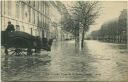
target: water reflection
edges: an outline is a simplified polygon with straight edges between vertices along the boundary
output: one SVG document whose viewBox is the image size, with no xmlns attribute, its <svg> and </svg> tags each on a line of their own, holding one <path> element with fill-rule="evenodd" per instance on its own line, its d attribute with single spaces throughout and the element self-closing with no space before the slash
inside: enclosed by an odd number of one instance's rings
<svg viewBox="0 0 128 82">
<path fill-rule="evenodd" d="M 124 68 L 120 66 L 119 67 L 117 63 L 121 63 L 122 64 L 123 61 L 126 61 L 127 62 L 123 63 L 126 66 L 128 66 L 128 64 L 125 63 L 128 63 L 128 61 L 125 60 L 127 60 L 128 58 L 127 54 L 126 56 L 127 52 L 126 45 L 118 44 L 106 43 L 95 41 L 88 41 L 87 44 L 88 42 L 87 46 L 88 45 L 90 51 L 89 53 L 93 55 L 94 58 L 95 56 L 96 62 L 92 63 L 92 66 L 93 64 L 96 68 L 97 66 L 97 70 L 99 73 L 100 75 L 101 73 L 100 77 L 97 77 L 97 80 L 106 80 L 113 81 L 117 80 L 119 81 L 124 80 L 128 80 L 127 78 L 128 74 L 127 76 L 128 73 L 124 72 L 126 73 L 122 72 L 121 74 L 121 70 L 127 70 L 128 68 Z M 125 77 L 123 76 L 124 74 L 125 76 Z"/>
<path fill-rule="evenodd" d="M 91 65 L 90 61 L 96 61 L 92 59 L 94 58 L 89 54 L 88 53 L 88 48 L 85 42 L 85 48 L 83 50 L 79 50 L 79 45 L 74 45 L 74 41 L 65 41 L 60 43 L 61 46 L 59 46 L 54 49 L 52 50 L 54 51 L 51 55 L 53 59 L 52 60 L 51 65 L 49 69 L 51 72 L 51 74 L 50 79 L 53 80 L 65 80 L 63 81 L 68 80 L 66 81 L 73 80 L 86 80 L 87 78 L 89 79 L 94 77 L 93 73 L 95 73 L 95 67 Z M 57 44 L 59 45 L 59 43 Z"/>
<path fill-rule="evenodd" d="M 79 81 L 77 80 L 86 81 L 84 80 L 91 81 L 96 81 L 111 80 L 109 81 L 118 80 L 127 80 L 128 73 L 127 68 L 128 70 L 128 60 L 127 62 L 128 56 L 126 50 L 127 50 L 125 46 L 126 45 L 122 45 L 116 44 L 106 43 L 95 41 L 85 41 L 84 47 L 81 51 L 79 48 L 79 45 L 75 45 L 74 42 L 75 41 L 63 41 L 61 42 L 57 41 L 53 43 L 52 50 L 51 52 L 47 52 L 43 51 L 37 55 L 35 56 L 27 57 L 29 56 L 23 57 L 14 57 L 16 56 L 8 57 L 4 57 L 5 59 L 6 60 L 2 61 L 2 79 L 5 80 L 18 80 L 23 81 L 21 80 L 31 81 L 57 81 Z"/>
<path fill-rule="evenodd" d="M 18 76 L 21 74 L 22 74 L 20 78 L 24 77 L 24 75 L 29 74 L 30 74 L 35 71 L 32 70 L 34 70 L 40 66 L 44 66 L 50 63 L 51 60 L 48 60 L 44 61 L 44 59 L 37 57 L 23 57 L 25 56 L 21 57 L 20 55 L 20 57 L 14 56 L 8 57 L 10 56 L 5 56 L 5 59 L 2 63 L 2 74 L 5 76 L 1 78 L 5 80 L 12 79 L 16 80 L 14 78 L 18 77 L 17 78 L 18 79 L 19 79 Z"/>
</svg>

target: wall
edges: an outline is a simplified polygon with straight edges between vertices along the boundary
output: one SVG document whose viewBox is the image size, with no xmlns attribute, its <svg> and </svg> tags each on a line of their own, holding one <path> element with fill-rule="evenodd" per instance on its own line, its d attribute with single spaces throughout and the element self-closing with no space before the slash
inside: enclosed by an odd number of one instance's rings
<svg viewBox="0 0 128 82">
<path fill-rule="evenodd" d="M 4 31 L 7 27 L 7 25 L 8 21 L 12 21 L 11 22 L 14 26 L 19 25 L 20 27 L 20 31 L 22 31 L 26 32 L 35 36 L 45 37 L 49 37 L 49 24 L 50 20 L 49 13 L 49 5 L 48 1 L 7 1 L 3 0 L 1 3 L 2 11 L 1 15 L 2 21 L 1 20 L 2 25 L 1 30 Z"/>
</svg>

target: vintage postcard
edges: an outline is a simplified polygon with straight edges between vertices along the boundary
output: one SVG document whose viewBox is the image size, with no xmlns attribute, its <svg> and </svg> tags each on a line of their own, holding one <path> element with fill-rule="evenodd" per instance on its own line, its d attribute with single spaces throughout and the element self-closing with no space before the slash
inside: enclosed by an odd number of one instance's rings
<svg viewBox="0 0 128 82">
<path fill-rule="evenodd" d="M 128 31 L 127 20 L 128 17 L 127 12 L 128 12 L 127 1 L 103 1 L 89 0 L 85 1 L 77 0 L 46 0 L 48 1 L 42 0 L 0 0 L 0 10 L 1 40 L 1 82 L 70 82 L 104 82 L 108 81 L 115 82 L 128 82 L 128 34 L 127 29 Z"/>
</svg>

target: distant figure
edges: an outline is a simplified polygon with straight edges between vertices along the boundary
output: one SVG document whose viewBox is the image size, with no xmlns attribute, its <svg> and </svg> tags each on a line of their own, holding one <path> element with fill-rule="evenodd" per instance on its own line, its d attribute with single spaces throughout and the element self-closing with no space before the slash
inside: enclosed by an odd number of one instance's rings
<svg viewBox="0 0 128 82">
<path fill-rule="evenodd" d="M 8 25 L 6 30 L 7 32 L 11 32 L 15 31 L 14 25 L 12 24 L 11 23 L 9 20 Z"/>
<path fill-rule="evenodd" d="M 51 48 L 53 41 L 53 39 L 49 39 L 48 43 Z"/>
<path fill-rule="evenodd" d="M 47 38 L 42 38 L 42 44 L 45 48 L 46 46 L 47 48 L 48 42 Z"/>
<path fill-rule="evenodd" d="M 48 44 L 49 47 L 49 51 L 51 51 L 51 47 L 53 42 L 53 39 L 49 39 Z"/>
<path fill-rule="evenodd" d="M 16 31 L 20 31 L 20 26 L 18 25 L 16 25 Z"/>
<path fill-rule="evenodd" d="M 36 42 L 35 53 L 40 52 L 41 46 L 40 47 L 41 43 L 41 40 L 39 36 L 36 36 Z"/>
</svg>

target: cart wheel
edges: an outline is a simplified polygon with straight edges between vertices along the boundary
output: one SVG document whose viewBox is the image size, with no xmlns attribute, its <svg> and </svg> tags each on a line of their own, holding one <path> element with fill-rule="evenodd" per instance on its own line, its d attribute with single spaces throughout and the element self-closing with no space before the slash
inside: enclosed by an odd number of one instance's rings
<svg viewBox="0 0 128 82">
<path fill-rule="evenodd" d="M 29 47 L 27 50 L 27 55 L 30 56 L 32 55 L 32 51 Z"/>
<path fill-rule="evenodd" d="M 22 49 L 18 48 L 16 48 L 15 51 L 14 51 L 16 56 L 21 56 L 22 54 Z"/>
<path fill-rule="evenodd" d="M 17 48 L 5 48 L 5 54 L 8 55 L 13 55 L 17 56 L 26 55 L 25 52 L 27 51 L 25 49 Z"/>
<path fill-rule="evenodd" d="M 38 53 L 42 50 L 40 48 L 35 48 L 35 53 Z"/>
</svg>

